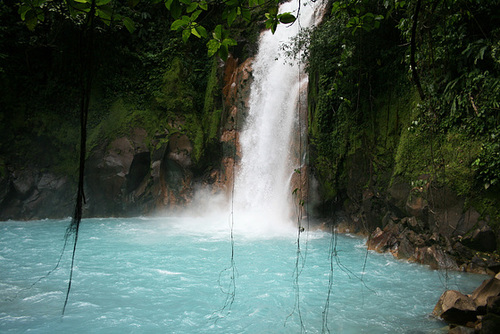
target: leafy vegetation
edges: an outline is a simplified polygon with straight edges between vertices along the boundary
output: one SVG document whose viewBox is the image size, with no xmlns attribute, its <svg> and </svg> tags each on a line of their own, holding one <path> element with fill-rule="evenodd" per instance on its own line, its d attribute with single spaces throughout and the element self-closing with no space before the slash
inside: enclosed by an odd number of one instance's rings
<svg viewBox="0 0 500 334">
<path fill-rule="evenodd" d="M 348 175 L 362 154 L 368 162 L 365 169 L 360 186 L 384 191 L 396 177 L 412 182 L 423 175 L 430 175 L 433 183 L 448 186 L 464 197 L 472 198 L 487 197 L 498 192 L 500 147 L 498 143 L 499 128 L 500 72 L 498 53 L 500 36 L 500 1 L 450 0 L 389 1 L 343 0 L 333 2 L 328 19 L 311 36 L 309 70 L 313 88 L 310 92 L 310 133 L 315 150 L 313 156 L 316 172 L 323 186 L 323 194 L 330 202 L 348 197 L 353 175 Z"/>
</svg>

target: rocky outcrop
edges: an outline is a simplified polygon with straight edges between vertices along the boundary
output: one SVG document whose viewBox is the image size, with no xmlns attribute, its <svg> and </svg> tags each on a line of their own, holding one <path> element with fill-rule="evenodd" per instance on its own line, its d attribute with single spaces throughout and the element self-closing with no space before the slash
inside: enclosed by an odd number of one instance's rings
<svg viewBox="0 0 500 334">
<path fill-rule="evenodd" d="M 397 178 L 385 192 L 374 187 L 360 187 L 361 182 L 367 178 L 361 171 L 352 171 L 353 176 L 359 177 L 361 181 L 351 183 L 348 193 L 349 200 L 345 200 L 344 206 L 340 209 L 346 213 L 338 225 L 340 229 L 368 236 L 367 247 L 378 252 L 390 252 L 396 257 L 427 265 L 437 269 L 442 268 L 494 275 L 500 271 L 500 258 L 495 251 L 498 244 L 497 237 L 487 220 L 482 219 L 478 212 L 471 207 L 467 207 L 464 200 L 446 187 L 434 185 L 429 175 L 422 175 L 413 185 Z"/>
<path fill-rule="evenodd" d="M 236 171 L 237 165 L 241 157 L 241 149 L 239 141 L 239 132 L 243 128 L 249 107 L 250 88 L 253 80 L 252 73 L 252 57 L 240 63 L 238 58 L 229 57 L 225 64 L 223 83 L 224 109 L 221 130 L 220 141 L 222 145 L 222 155 L 220 169 L 215 169 L 210 176 L 211 180 L 211 188 L 213 192 L 221 191 L 228 194 L 231 189 Z"/>
<path fill-rule="evenodd" d="M 441 296 L 433 311 L 433 315 L 441 318 L 447 322 L 459 325 L 474 324 L 477 319 L 477 309 L 475 301 L 469 296 L 465 295 L 458 291 L 454 290 L 446 290 Z"/>
<path fill-rule="evenodd" d="M 91 216 L 119 216 L 130 210 L 134 213 L 134 209 L 130 207 L 141 194 L 136 192 L 143 187 L 150 170 L 150 153 L 145 143 L 147 134 L 143 129 L 135 128 L 130 136 L 118 138 L 109 143 L 103 143 L 92 151 L 86 163 L 85 185 L 86 203 L 86 215 Z"/>
<path fill-rule="evenodd" d="M 445 321 L 450 325 L 450 329 L 449 333 L 500 333 L 500 275 L 497 274 L 495 277 L 484 281 L 479 287 L 475 289 L 471 295 L 466 295 L 454 290 L 447 290 L 442 294 L 433 311 L 433 315 Z"/>
<path fill-rule="evenodd" d="M 17 169 L 13 168 L 9 168 L 6 175 L 0 178 L 0 220 L 17 219 L 24 219 L 58 218 L 70 216 L 74 208 L 74 184 L 68 177 L 59 175 L 52 172 L 47 172 L 34 168 Z"/>
<path fill-rule="evenodd" d="M 130 136 L 117 138 L 107 145 L 95 149 L 87 160 L 86 179 L 86 186 L 87 202 L 86 211 L 89 216 L 125 216 L 146 214 L 165 209 L 172 210 L 183 206 L 191 200 L 193 189 L 193 164 L 191 156 L 193 149 L 192 144 L 187 135 L 178 132 L 168 135 L 157 136 L 155 149 L 151 151 L 147 146 L 148 135 L 143 128 L 135 128 Z"/>
<path fill-rule="evenodd" d="M 406 217 L 397 222 L 391 221 L 383 230 L 377 227 L 375 231 L 369 237 L 367 243 L 368 249 L 380 252 L 391 252 L 395 257 L 408 260 L 419 263 L 428 265 L 435 269 L 449 269 L 458 270 L 459 266 L 451 255 L 446 250 L 450 241 L 436 233 L 425 232 L 423 224 L 418 221 L 415 217 Z"/>
<path fill-rule="evenodd" d="M 164 128 L 159 127 L 156 133 L 148 133 L 144 128 L 136 127 L 126 130 L 122 128 L 121 136 L 99 141 L 89 152 L 85 170 L 85 202 L 84 217 L 106 216 L 132 216 L 182 208 L 192 200 L 196 188 L 200 187 L 208 189 L 209 193 L 229 193 L 241 154 L 239 142 L 239 132 L 244 125 L 247 113 L 252 77 L 251 58 L 242 63 L 231 56 L 226 63 L 219 67 L 219 77 L 222 77 L 223 98 L 219 129 L 212 139 L 210 153 L 202 152 L 207 144 L 204 137 L 208 127 L 196 120 L 194 126 L 182 115 L 170 120 Z M 23 169 L 14 167 L 0 178 L 0 219 L 21 219 L 56 218 L 64 216 L 71 216 L 74 208 L 75 186 L 73 181 L 53 173 L 42 171 L 38 166 Z"/>
</svg>

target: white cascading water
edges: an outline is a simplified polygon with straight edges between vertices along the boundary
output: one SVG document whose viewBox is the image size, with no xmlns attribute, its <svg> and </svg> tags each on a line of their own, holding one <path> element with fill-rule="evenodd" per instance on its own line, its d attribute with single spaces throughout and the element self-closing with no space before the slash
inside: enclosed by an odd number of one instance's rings
<svg viewBox="0 0 500 334">
<path fill-rule="evenodd" d="M 313 26 L 320 16 L 321 4 L 309 1 L 300 5 L 299 0 L 293 0 L 280 6 L 279 13 L 290 12 L 296 16 L 297 10 L 301 5 L 299 19 L 291 26 L 283 24 L 279 25 L 274 35 L 269 30 L 262 33 L 259 43 L 259 49 L 253 64 L 253 81 L 251 89 L 249 111 L 240 138 L 242 157 L 235 183 L 234 202 L 234 210 L 235 220 L 258 230 L 268 231 L 291 225 L 292 216 L 290 180 L 295 168 L 291 154 L 292 138 L 299 115 L 298 109 L 300 89 L 307 83 L 307 76 L 301 64 L 297 60 L 290 65 L 290 60 L 278 59 L 281 43 L 287 43 L 304 28 Z"/>
</svg>

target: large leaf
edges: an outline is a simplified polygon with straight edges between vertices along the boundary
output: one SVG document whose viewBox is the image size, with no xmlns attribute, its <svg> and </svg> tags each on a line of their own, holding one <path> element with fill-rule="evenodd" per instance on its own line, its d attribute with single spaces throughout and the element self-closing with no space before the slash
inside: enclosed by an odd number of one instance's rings
<svg viewBox="0 0 500 334">
<path fill-rule="evenodd" d="M 296 17 L 290 13 L 288 12 L 281 14 L 278 17 L 279 21 L 284 24 L 288 24 L 294 22 L 296 19 Z"/>
<path fill-rule="evenodd" d="M 171 7 L 173 0 L 166 0 L 165 3 L 166 8 L 169 10 L 171 10 Z"/>
<path fill-rule="evenodd" d="M 223 32 L 222 25 L 218 24 L 215 29 L 213 34 L 214 38 L 220 41 L 222 41 L 223 37 Z"/>
<path fill-rule="evenodd" d="M 185 44 L 188 40 L 191 34 L 191 30 L 189 29 L 184 29 L 182 33 L 182 39 Z"/>
<path fill-rule="evenodd" d="M 233 9 L 232 7 L 227 16 L 227 22 L 229 27 L 230 27 L 236 18 L 236 17 L 238 13 L 238 7 L 234 7 Z"/>
<path fill-rule="evenodd" d="M 199 8 L 200 8 L 206 11 L 207 9 L 208 11 L 208 5 L 206 1 L 202 1 L 198 3 Z"/>
<path fill-rule="evenodd" d="M 206 29 L 202 26 L 198 24 L 198 25 L 195 26 L 195 29 L 199 36 L 197 37 L 200 37 L 207 38 L 208 36 Z"/>
<path fill-rule="evenodd" d="M 181 16 L 182 12 L 182 8 L 179 2 L 179 0 L 173 0 L 170 7 L 170 11 L 172 16 L 176 19 L 177 19 Z"/>
<path fill-rule="evenodd" d="M 219 49 L 218 53 L 221 59 L 225 61 L 227 60 L 229 54 L 228 50 L 228 46 L 222 43 Z"/>
<path fill-rule="evenodd" d="M 135 24 L 133 20 L 128 17 L 123 17 L 122 21 L 127 30 L 131 33 L 133 33 L 135 30 Z"/>
<path fill-rule="evenodd" d="M 197 19 L 200 14 L 201 14 L 202 10 L 198 10 L 194 12 L 193 12 L 190 18 L 191 22 L 193 22 Z"/>
<path fill-rule="evenodd" d="M 190 13 L 196 10 L 198 7 L 199 6 L 197 2 L 193 2 L 189 5 L 188 6 L 186 10 L 187 13 Z"/>
<path fill-rule="evenodd" d="M 171 24 L 171 30 L 178 30 L 187 26 L 189 22 L 183 19 L 179 19 L 175 21 Z"/>
<path fill-rule="evenodd" d="M 221 45 L 220 41 L 219 41 L 216 39 L 212 39 L 207 42 L 208 56 L 210 57 L 216 54 L 218 51 Z"/>
</svg>

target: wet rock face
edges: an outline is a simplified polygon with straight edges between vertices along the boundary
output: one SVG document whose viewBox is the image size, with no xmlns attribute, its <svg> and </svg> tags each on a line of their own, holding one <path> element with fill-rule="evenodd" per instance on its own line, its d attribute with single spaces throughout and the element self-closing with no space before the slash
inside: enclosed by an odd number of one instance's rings
<svg viewBox="0 0 500 334">
<path fill-rule="evenodd" d="M 130 136 L 118 138 L 107 145 L 103 145 L 92 151 L 86 163 L 85 190 L 87 199 L 86 210 L 86 216 L 119 216 L 129 214 L 138 213 L 142 210 L 136 206 L 137 194 L 144 192 L 144 184 L 149 176 L 151 162 L 150 153 L 146 145 L 146 132 L 142 129 L 136 128 Z"/>
<path fill-rule="evenodd" d="M 448 187 L 434 184 L 429 175 L 423 175 L 414 182 L 409 182 L 395 176 L 392 183 L 385 191 L 374 186 L 363 187 L 353 186 L 343 207 L 348 218 L 346 224 L 353 226 L 352 231 L 372 237 L 367 241 L 368 248 L 381 252 L 390 252 L 396 257 L 428 265 L 434 268 L 446 268 L 478 273 L 494 274 L 500 271 L 500 257 L 496 252 L 499 240 L 495 232 L 474 208 L 467 206 L 465 200 Z M 351 175 L 367 180 L 359 170 L 353 171 Z"/>
<path fill-rule="evenodd" d="M 159 175 L 159 179 L 161 190 L 161 198 L 156 200 L 159 206 L 167 209 L 178 208 L 183 206 L 191 200 L 193 189 L 193 174 L 190 168 L 192 167 L 191 155 L 193 148 L 191 143 L 186 135 L 174 134 L 170 139 L 160 164 Z"/>
<path fill-rule="evenodd" d="M 215 193 L 220 192 L 227 194 L 231 191 L 238 163 L 241 157 L 241 149 L 239 139 L 239 134 L 244 125 L 249 106 L 250 88 L 253 81 L 252 70 L 252 57 L 241 63 L 237 59 L 230 57 L 225 65 L 223 80 L 224 112 L 220 129 L 220 141 L 222 145 L 222 154 L 220 167 L 211 172 L 207 179 L 210 185 L 211 191 Z"/>
<path fill-rule="evenodd" d="M 395 257 L 408 260 L 419 263 L 428 265 L 432 268 L 437 269 L 449 269 L 458 270 L 459 268 L 455 260 L 443 250 L 446 246 L 447 240 L 442 238 L 435 233 L 424 232 L 424 225 L 414 217 L 406 217 L 397 222 L 392 221 L 388 223 L 384 229 L 377 228 L 370 236 L 367 241 L 367 248 L 379 252 L 391 252 Z"/>
<path fill-rule="evenodd" d="M 15 170 L 8 171 L 7 175 L 0 177 L 0 220 L 17 219 L 23 220 L 28 219 L 55 218 L 70 216 L 74 208 L 73 195 L 73 189 L 74 185 L 66 176 L 60 176 L 50 172 L 43 172 L 34 168 L 29 168 L 25 169 Z"/>
<path fill-rule="evenodd" d="M 473 230 L 471 234 L 462 240 L 463 244 L 472 249 L 484 252 L 492 252 L 496 250 L 497 246 L 496 236 L 492 229 L 488 226 L 484 226 L 480 229 L 478 228 Z"/>
<path fill-rule="evenodd" d="M 133 135 L 116 139 L 107 145 L 95 150 L 87 160 L 86 177 L 86 188 L 87 200 L 86 215 L 91 216 L 126 216 L 146 214 L 161 210 L 175 209 L 183 206 L 190 201 L 193 193 L 193 165 L 191 157 L 193 147 L 187 135 L 176 133 L 165 137 L 164 144 L 151 152 L 146 145 L 146 132 L 141 129 L 135 129 Z"/>
</svg>

